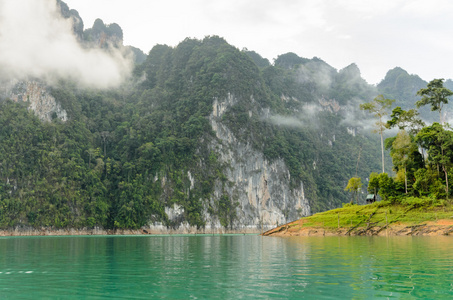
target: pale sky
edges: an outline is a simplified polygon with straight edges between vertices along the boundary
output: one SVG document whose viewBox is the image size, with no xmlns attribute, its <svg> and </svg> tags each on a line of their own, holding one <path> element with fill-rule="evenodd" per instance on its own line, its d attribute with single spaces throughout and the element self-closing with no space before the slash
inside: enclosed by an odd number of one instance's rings
<svg viewBox="0 0 453 300">
<path fill-rule="evenodd" d="M 141 48 L 146 54 L 155 44 L 165 44 L 175 46 L 187 37 L 201 39 L 209 35 L 217 35 L 225 38 L 228 43 L 240 49 L 245 47 L 258 53 L 272 62 L 278 55 L 291 52 L 305 58 L 319 57 L 338 70 L 342 69 L 352 63 L 357 63 L 362 75 L 369 84 L 377 84 L 384 78 L 387 71 L 397 66 L 428 81 L 437 78 L 453 79 L 453 1 L 445 0 L 240 0 L 64 0 L 72 9 L 76 9 L 84 21 L 85 29 L 92 27 L 94 20 L 100 17 L 106 24 L 117 23 L 123 28 L 125 44 Z"/>
</svg>

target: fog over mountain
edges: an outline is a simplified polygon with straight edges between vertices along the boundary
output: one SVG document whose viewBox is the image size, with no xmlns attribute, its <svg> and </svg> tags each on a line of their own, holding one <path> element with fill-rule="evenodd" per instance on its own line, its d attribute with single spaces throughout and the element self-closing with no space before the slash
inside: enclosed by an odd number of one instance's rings
<svg viewBox="0 0 453 300">
<path fill-rule="evenodd" d="M 53 0 L 36 1 L 32 0 L 20 0 L 16 1 L 0 0 L 0 79 L 16 79 L 23 80 L 31 77 L 45 79 L 49 84 L 60 78 L 70 79 L 76 81 L 83 86 L 89 87 L 106 88 L 119 85 L 129 75 L 132 69 L 131 59 L 125 55 L 124 51 L 118 48 L 111 47 L 108 52 L 95 48 L 86 48 L 78 41 L 73 31 L 72 19 L 66 19 L 62 17 L 57 2 Z"/>
</svg>

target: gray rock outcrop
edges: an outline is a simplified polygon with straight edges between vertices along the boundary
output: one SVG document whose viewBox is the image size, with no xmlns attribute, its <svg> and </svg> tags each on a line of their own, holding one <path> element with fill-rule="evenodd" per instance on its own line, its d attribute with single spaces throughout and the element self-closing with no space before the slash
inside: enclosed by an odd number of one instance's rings
<svg viewBox="0 0 453 300">
<path fill-rule="evenodd" d="M 54 118 L 57 118 L 64 122 L 68 119 L 67 113 L 49 92 L 44 84 L 34 81 L 16 81 L 14 80 L 3 86 L 3 93 L 2 98 L 10 99 L 15 102 L 23 102 L 27 103 L 28 109 L 32 110 L 42 121 L 50 121 Z"/>
</svg>

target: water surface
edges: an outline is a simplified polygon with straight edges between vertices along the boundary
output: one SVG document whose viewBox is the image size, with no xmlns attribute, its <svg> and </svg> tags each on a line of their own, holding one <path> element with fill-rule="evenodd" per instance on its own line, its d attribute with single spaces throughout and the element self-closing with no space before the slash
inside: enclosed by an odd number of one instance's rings
<svg viewBox="0 0 453 300">
<path fill-rule="evenodd" d="M 263 237 L 252 235 L 230 235 L 198 236 L 121 236 L 67 237 L 16 237 L 0 238 L 0 299 L 83 299 L 246 299 L 288 299 L 292 298 L 321 299 L 419 298 L 434 299 L 453 297 L 453 237 L 297 237 L 289 238 Z"/>
</svg>

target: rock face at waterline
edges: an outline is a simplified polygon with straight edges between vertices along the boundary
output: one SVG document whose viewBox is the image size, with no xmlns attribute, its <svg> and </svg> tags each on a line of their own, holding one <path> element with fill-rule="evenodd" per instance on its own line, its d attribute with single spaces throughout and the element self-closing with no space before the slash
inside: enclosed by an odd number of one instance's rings
<svg viewBox="0 0 453 300">
<path fill-rule="evenodd" d="M 217 139 L 210 145 L 211 149 L 216 149 L 222 163 L 227 163 L 231 166 L 226 171 L 227 179 L 234 184 L 226 189 L 231 198 L 237 195 L 238 202 L 237 223 L 236 227 L 256 228 L 274 226 L 285 223 L 289 220 L 293 220 L 310 214 L 309 200 L 305 198 L 303 182 L 300 182 L 300 186 L 292 189 L 289 185 L 291 175 L 283 159 L 278 159 L 270 163 L 262 153 L 256 150 L 247 142 L 240 142 L 226 125 L 221 122 L 222 116 L 226 109 L 235 104 L 234 96 L 230 95 L 220 103 L 216 99 L 213 104 L 213 111 L 209 117 L 210 123 L 216 135 Z M 218 185 L 214 192 L 215 196 L 221 196 L 221 190 Z"/>
<path fill-rule="evenodd" d="M 310 205 L 304 194 L 303 181 L 298 188 L 290 188 L 290 172 L 283 159 L 278 159 L 270 163 L 265 157 L 263 153 L 256 150 L 247 142 L 240 142 L 231 130 L 221 122 L 223 114 L 228 107 L 234 105 L 237 100 L 231 94 L 222 101 L 214 100 L 212 112 L 209 117 L 209 122 L 217 138 L 210 143 L 209 148 L 218 155 L 220 162 L 228 165 L 225 175 L 230 184 L 224 188 L 220 182 L 215 182 L 213 193 L 208 206 L 214 207 L 225 192 L 235 203 L 234 211 L 235 217 L 227 224 L 222 224 L 218 216 L 209 214 L 208 209 L 204 209 L 203 214 L 206 224 L 201 232 L 221 232 L 225 231 L 240 232 L 260 232 L 301 217 L 310 215 Z M 149 224 L 150 232 L 161 232 L 165 233 L 174 231 L 190 233 L 197 232 L 197 228 L 192 228 L 184 219 L 184 210 L 182 206 L 175 205 L 164 210 L 171 221 L 178 225 L 173 228 L 168 228 L 160 223 Z M 195 185 L 189 173 L 191 180 L 191 189 Z"/>
</svg>

